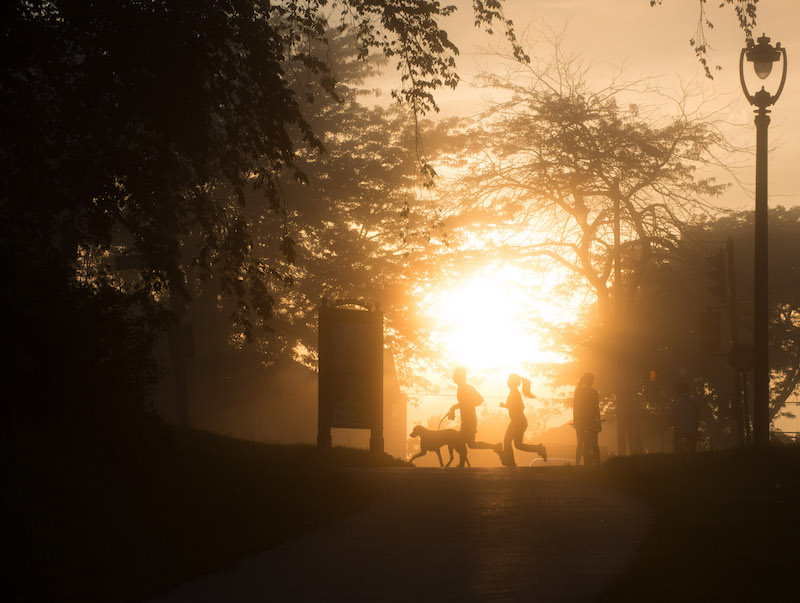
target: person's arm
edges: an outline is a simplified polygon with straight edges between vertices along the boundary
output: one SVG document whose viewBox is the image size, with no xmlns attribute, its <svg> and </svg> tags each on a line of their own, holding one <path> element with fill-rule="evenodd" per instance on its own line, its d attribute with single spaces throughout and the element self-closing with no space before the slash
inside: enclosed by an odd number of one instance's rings
<svg viewBox="0 0 800 603">
<path fill-rule="evenodd" d="M 510 409 L 510 405 L 511 395 L 510 393 L 505 402 L 502 402 L 498 405 L 503 408 Z"/>
<path fill-rule="evenodd" d="M 448 411 L 446 415 L 449 420 L 454 420 L 455 418 L 455 410 L 460 408 L 459 404 L 454 404 Z"/>
</svg>

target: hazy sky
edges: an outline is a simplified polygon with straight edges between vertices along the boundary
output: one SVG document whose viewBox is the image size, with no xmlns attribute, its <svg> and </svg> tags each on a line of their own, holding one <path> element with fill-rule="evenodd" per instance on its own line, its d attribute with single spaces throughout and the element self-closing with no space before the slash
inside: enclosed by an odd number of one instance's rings
<svg viewBox="0 0 800 603">
<path fill-rule="evenodd" d="M 738 70 L 739 53 L 744 43 L 744 33 L 739 29 L 733 10 L 719 9 L 717 0 L 707 2 L 707 14 L 715 26 L 713 30 L 706 29 L 707 43 L 711 46 L 710 59 L 723 68 L 712 81 L 707 80 L 688 42 L 695 34 L 700 13 L 698 0 L 665 0 L 662 6 L 650 7 L 649 0 L 506 0 L 506 13 L 521 33 L 529 24 L 538 29 L 542 24 L 555 30 L 566 28 L 565 46 L 596 66 L 597 82 L 603 82 L 604 74 L 624 65 L 630 77 L 646 76 L 655 77 L 666 85 L 673 85 L 679 78 L 684 81 L 697 81 L 711 92 L 721 94 L 732 104 L 724 117 L 745 127 L 730 129 L 739 143 L 755 149 L 755 128 L 752 121 L 752 110 L 741 92 Z M 762 0 L 758 4 L 759 16 L 756 37 L 764 33 L 787 48 L 789 67 L 785 89 L 773 112 L 769 141 L 776 146 L 770 157 L 770 204 L 796 205 L 800 196 L 795 159 L 800 151 L 797 133 L 800 129 L 800 63 L 791 58 L 800 54 L 800 4 L 797 0 Z M 469 89 L 468 82 L 489 60 L 480 54 L 480 47 L 502 42 L 502 35 L 490 37 L 477 31 L 472 25 L 471 0 L 452 0 L 459 8 L 459 14 L 444 24 L 461 52 L 458 64 L 463 83 L 456 92 L 441 91 L 436 95 L 443 115 L 456 114 L 464 115 L 476 111 L 480 105 L 480 97 Z M 752 205 L 752 192 L 736 187 L 720 203 L 744 210 Z M 754 157 L 741 157 L 746 163 L 739 176 L 752 188 L 754 174 Z"/>
</svg>

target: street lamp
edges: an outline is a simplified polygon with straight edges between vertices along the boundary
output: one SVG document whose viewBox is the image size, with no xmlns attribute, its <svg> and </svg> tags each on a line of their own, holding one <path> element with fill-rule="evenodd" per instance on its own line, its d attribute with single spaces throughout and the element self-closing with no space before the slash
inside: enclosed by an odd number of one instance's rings
<svg viewBox="0 0 800 603">
<path fill-rule="evenodd" d="M 753 422 L 754 444 L 757 450 L 762 451 L 769 446 L 769 390 L 768 307 L 768 257 L 767 144 L 767 133 L 770 120 L 768 107 L 776 102 L 783 89 L 786 77 L 787 65 L 786 51 L 778 42 L 774 48 L 770 43 L 770 39 L 764 35 L 755 44 L 749 39 L 747 46 L 741 50 L 739 67 L 741 84 L 746 98 L 755 108 L 755 124 L 757 128 L 755 215 L 754 282 L 754 397 Z M 783 66 L 780 85 L 773 96 L 763 87 L 753 95 L 748 91 L 744 75 L 744 58 L 753 63 L 755 73 L 759 79 L 765 79 L 770 75 L 774 63 L 782 59 Z"/>
</svg>

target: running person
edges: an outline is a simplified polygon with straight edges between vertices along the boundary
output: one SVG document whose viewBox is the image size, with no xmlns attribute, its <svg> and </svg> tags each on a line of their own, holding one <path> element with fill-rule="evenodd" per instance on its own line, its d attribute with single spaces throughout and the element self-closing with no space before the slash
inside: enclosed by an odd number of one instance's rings
<svg viewBox="0 0 800 603">
<path fill-rule="evenodd" d="M 510 420 L 503 443 L 503 464 L 508 467 L 516 467 L 512 446 L 512 442 L 517 449 L 528 452 L 538 453 L 546 463 L 547 457 L 546 447 L 542 444 L 532 445 L 523 443 L 524 434 L 529 424 L 524 413 L 524 406 L 520 392 L 518 388 L 522 384 L 522 393 L 528 398 L 533 398 L 530 388 L 531 384 L 529 380 L 513 373 L 508 376 L 507 384 L 510 390 L 506 403 L 501 403 L 500 406 L 508 409 Z"/>
<path fill-rule="evenodd" d="M 460 412 L 461 423 L 460 430 L 469 448 L 476 449 L 488 449 L 492 450 L 502 457 L 502 443 L 492 444 L 480 441 L 476 441 L 477 423 L 476 407 L 484 402 L 483 398 L 473 385 L 466 383 L 466 368 L 457 366 L 453 374 L 453 380 L 457 387 L 457 403 L 448 410 L 447 417 L 454 421 L 456 409 Z"/>
</svg>

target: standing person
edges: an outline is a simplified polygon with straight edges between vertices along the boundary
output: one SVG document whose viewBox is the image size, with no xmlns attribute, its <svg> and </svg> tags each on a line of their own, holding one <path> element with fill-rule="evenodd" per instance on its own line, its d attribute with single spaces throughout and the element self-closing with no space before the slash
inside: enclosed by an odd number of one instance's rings
<svg viewBox="0 0 800 603">
<path fill-rule="evenodd" d="M 512 443 L 519 450 L 538 453 L 546 463 L 548 457 L 544 444 L 532 445 L 523 443 L 523 437 L 528 425 L 524 412 L 524 405 L 518 387 L 522 384 L 522 393 L 528 398 L 535 398 L 530 389 L 531 384 L 529 380 L 521 377 L 513 373 L 508 376 L 507 385 L 510 390 L 506 403 L 501 403 L 500 406 L 508 409 L 510 420 L 503 443 L 503 464 L 508 467 L 516 467 Z"/>
<path fill-rule="evenodd" d="M 489 449 L 494 451 L 502 458 L 502 443 L 492 444 L 480 441 L 476 441 L 477 423 L 476 407 L 484 402 L 483 398 L 473 385 L 466 383 L 466 368 L 459 366 L 454 370 L 453 380 L 457 387 L 457 403 L 450 408 L 447 415 L 450 420 L 454 419 L 456 410 L 460 411 L 461 425 L 460 430 L 464 437 L 469 448 L 476 449 Z"/>
<path fill-rule="evenodd" d="M 586 372 L 579 380 L 574 395 L 573 418 L 573 425 L 576 431 L 577 446 L 576 451 L 576 466 L 579 465 L 582 455 L 584 460 L 584 465 L 597 465 L 600 461 L 598 435 L 602 428 L 599 407 L 599 393 L 592 387 L 594 380 L 594 374 Z"/>
<path fill-rule="evenodd" d="M 674 435 L 674 453 L 695 453 L 697 444 L 699 423 L 699 407 L 694 397 L 690 394 L 688 385 L 684 380 L 678 383 L 672 405 L 672 419 Z"/>
</svg>

